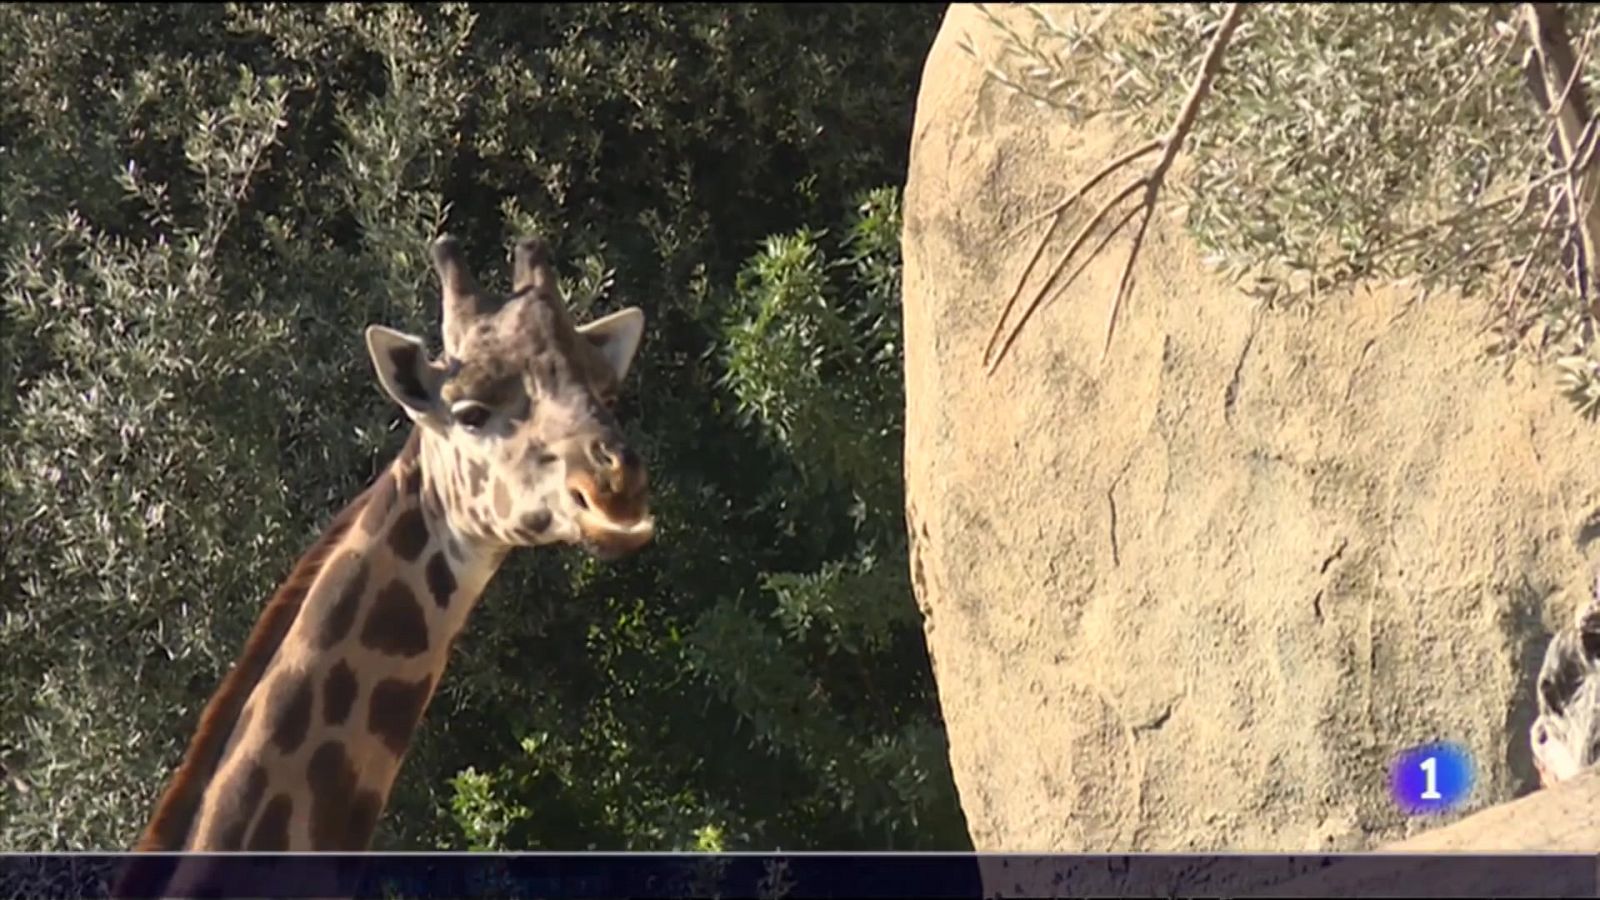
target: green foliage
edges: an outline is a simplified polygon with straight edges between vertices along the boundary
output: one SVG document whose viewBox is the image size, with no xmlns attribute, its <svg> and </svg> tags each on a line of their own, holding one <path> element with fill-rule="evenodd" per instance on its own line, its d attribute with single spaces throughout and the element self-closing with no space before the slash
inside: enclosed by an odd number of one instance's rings
<svg viewBox="0 0 1600 900">
<path fill-rule="evenodd" d="M 473 851 L 504 852 L 507 848 L 502 840 L 513 824 L 528 817 L 529 813 L 527 807 L 506 802 L 495 794 L 493 778 L 470 767 L 456 775 L 450 782 L 453 789 L 451 812 L 466 838 L 466 849 Z"/>
<path fill-rule="evenodd" d="M 479 607 L 408 759 L 378 840 L 381 848 L 958 848 L 966 845 L 906 566 L 899 483 L 898 190 L 918 76 L 940 7 L 598 5 L 74 5 L 0 7 L 0 261 L 3 534 L 0 545 L 0 758 L 11 785 L 0 789 L 0 843 L 14 850 L 121 848 L 130 842 L 263 601 L 318 530 L 401 446 L 404 420 L 376 389 L 359 335 L 372 321 L 435 336 L 438 317 L 425 246 L 443 228 L 458 234 L 484 279 L 504 278 L 508 242 L 529 229 L 550 233 L 575 310 L 594 315 L 631 302 L 647 310 L 648 329 L 622 413 L 651 464 L 662 534 L 648 553 L 607 566 L 573 552 L 514 555 Z M 836 238 L 805 225 L 843 223 Z"/>
<path fill-rule="evenodd" d="M 1565 395 L 1583 416 L 1592 421 L 1600 421 L 1600 357 L 1573 354 L 1557 361 L 1562 372 L 1561 387 Z"/>
<path fill-rule="evenodd" d="M 722 830 L 714 825 L 708 825 L 696 830 L 695 839 L 692 850 L 699 853 L 721 853 L 726 849 L 723 842 Z"/>
<path fill-rule="evenodd" d="M 1495 354 L 1526 350 L 1579 359 L 1572 372 L 1600 362 L 1595 306 L 1585 307 L 1563 266 L 1561 244 L 1543 228 L 1558 167 L 1546 152 L 1548 122 L 1525 85 L 1519 64 L 1530 43 L 1516 4 L 1277 4 L 1249 4 L 1225 55 L 1224 66 L 1185 146 L 1187 173 L 1167 183 L 1185 207 L 1187 224 L 1211 262 L 1269 303 L 1305 303 L 1361 279 L 1374 278 L 1485 297 L 1497 319 Z M 1225 4 L 1161 4 L 1144 11 L 1096 3 L 1055 18 L 1035 6 L 1021 28 L 990 13 L 1000 51 L 983 62 L 992 79 L 1035 103 L 1058 108 L 1074 120 L 1107 113 L 1120 116 L 1141 133 L 1157 137 L 1174 121 Z M 1593 5 L 1569 4 L 1568 25 L 1576 50 L 1600 38 L 1600 16 Z M 1600 88 L 1600 52 L 1584 58 L 1583 76 L 1592 97 Z"/>
</svg>

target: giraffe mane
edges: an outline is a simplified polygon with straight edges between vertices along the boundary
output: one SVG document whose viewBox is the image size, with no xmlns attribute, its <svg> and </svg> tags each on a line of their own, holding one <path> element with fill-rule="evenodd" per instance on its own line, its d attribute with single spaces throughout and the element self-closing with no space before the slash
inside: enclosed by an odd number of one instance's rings
<svg viewBox="0 0 1600 900">
<path fill-rule="evenodd" d="M 245 703 L 269 665 L 299 613 L 309 591 L 335 549 L 379 491 L 399 491 L 391 472 L 394 466 L 412 461 L 420 452 L 420 432 L 415 427 L 399 455 L 333 518 L 314 543 L 305 551 L 265 605 L 248 638 L 236 665 L 228 672 L 202 712 L 196 732 L 189 743 L 181 763 L 164 790 L 153 817 L 134 848 L 135 852 L 178 851 L 194 823 L 206 783 L 213 777 Z"/>
</svg>

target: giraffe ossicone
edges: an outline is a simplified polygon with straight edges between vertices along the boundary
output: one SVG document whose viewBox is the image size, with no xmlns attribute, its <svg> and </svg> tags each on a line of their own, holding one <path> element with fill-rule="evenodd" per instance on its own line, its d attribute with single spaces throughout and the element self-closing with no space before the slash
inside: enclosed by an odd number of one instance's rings
<svg viewBox="0 0 1600 900">
<path fill-rule="evenodd" d="M 390 465 L 331 522 L 266 604 L 237 663 L 208 702 L 186 753 L 135 848 L 142 851 L 358 851 L 367 849 L 414 733 L 444 672 L 451 648 L 479 597 L 508 552 L 516 548 L 572 544 L 608 561 L 638 552 L 654 538 L 646 468 L 626 441 L 612 408 L 641 342 L 645 317 L 633 306 L 578 326 L 560 296 L 547 242 L 533 237 L 515 244 L 509 293 L 487 292 L 472 275 L 458 241 L 447 235 L 433 242 L 431 256 L 441 287 L 443 354 L 431 358 L 422 338 L 381 325 L 368 326 L 364 344 L 380 388 L 413 423 L 408 441 Z M 179 893 L 204 884 L 204 871 L 142 861 L 126 870 L 122 884 L 147 892 L 151 878 Z"/>
</svg>

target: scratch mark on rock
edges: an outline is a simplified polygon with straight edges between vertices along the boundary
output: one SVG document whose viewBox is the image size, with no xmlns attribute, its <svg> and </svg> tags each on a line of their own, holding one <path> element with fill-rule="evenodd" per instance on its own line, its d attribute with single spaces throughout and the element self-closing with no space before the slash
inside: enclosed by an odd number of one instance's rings
<svg viewBox="0 0 1600 900">
<path fill-rule="evenodd" d="M 1147 722 L 1134 724 L 1131 729 L 1134 733 L 1139 733 L 1159 730 L 1165 725 L 1172 715 L 1172 707 L 1169 703 L 1154 718 Z"/>
<path fill-rule="evenodd" d="M 1324 558 L 1319 568 L 1319 576 L 1325 576 L 1332 565 L 1342 557 L 1349 544 L 1349 538 L 1342 538 L 1333 552 Z M 1313 611 L 1316 621 L 1320 624 L 1324 619 L 1322 601 L 1326 592 L 1326 587 L 1319 587 L 1313 599 Z"/>
<path fill-rule="evenodd" d="M 1332 554 L 1326 557 L 1320 567 L 1319 574 L 1326 574 L 1331 565 L 1341 558 L 1350 541 L 1346 538 L 1341 540 L 1338 546 Z"/>
<path fill-rule="evenodd" d="M 1225 389 L 1224 406 L 1224 420 L 1231 424 L 1233 411 L 1237 398 L 1243 367 L 1259 330 L 1260 322 L 1259 312 L 1254 318 L 1250 329 L 1234 367 L 1229 383 Z"/>
<path fill-rule="evenodd" d="M 1107 492 L 1107 498 L 1109 509 L 1109 515 L 1110 539 L 1113 562 L 1114 566 L 1120 567 L 1120 555 L 1117 531 L 1117 511 L 1114 496 L 1116 486 L 1114 482 Z"/>
<path fill-rule="evenodd" d="M 1365 364 L 1372 348 L 1377 343 L 1377 338 L 1372 338 L 1367 341 L 1362 350 L 1356 364 L 1351 371 L 1344 394 L 1344 401 L 1348 404 L 1352 395 L 1357 375 Z"/>
</svg>

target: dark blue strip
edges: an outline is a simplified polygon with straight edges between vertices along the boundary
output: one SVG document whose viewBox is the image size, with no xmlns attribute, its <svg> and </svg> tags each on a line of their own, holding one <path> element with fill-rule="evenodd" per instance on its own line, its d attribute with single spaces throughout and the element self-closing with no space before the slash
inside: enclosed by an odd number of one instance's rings
<svg viewBox="0 0 1600 900">
<path fill-rule="evenodd" d="M 1439 896 L 1501 896 L 1594 897 L 1600 893 L 1600 858 L 1590 855 L 1513 856 L 1281 855 L 1094 855 L 824 854 L 631 855 L 627 854 L 229 854 L 184 856 L 164 854 L 16 854 L 0 856 L 0 898 L 106 898 L 119 875 L 128 900 L 162 896 L 179 865 L 190 879 L 185 896 L 286 898 L 416 898 L 545 897 L 558 900 L 612 897 L 767 897 L 964 898 L 1028 896 L 1284 896 L 1300 893 L 1297 877 L 1334 896 Z"/>
</svg>

